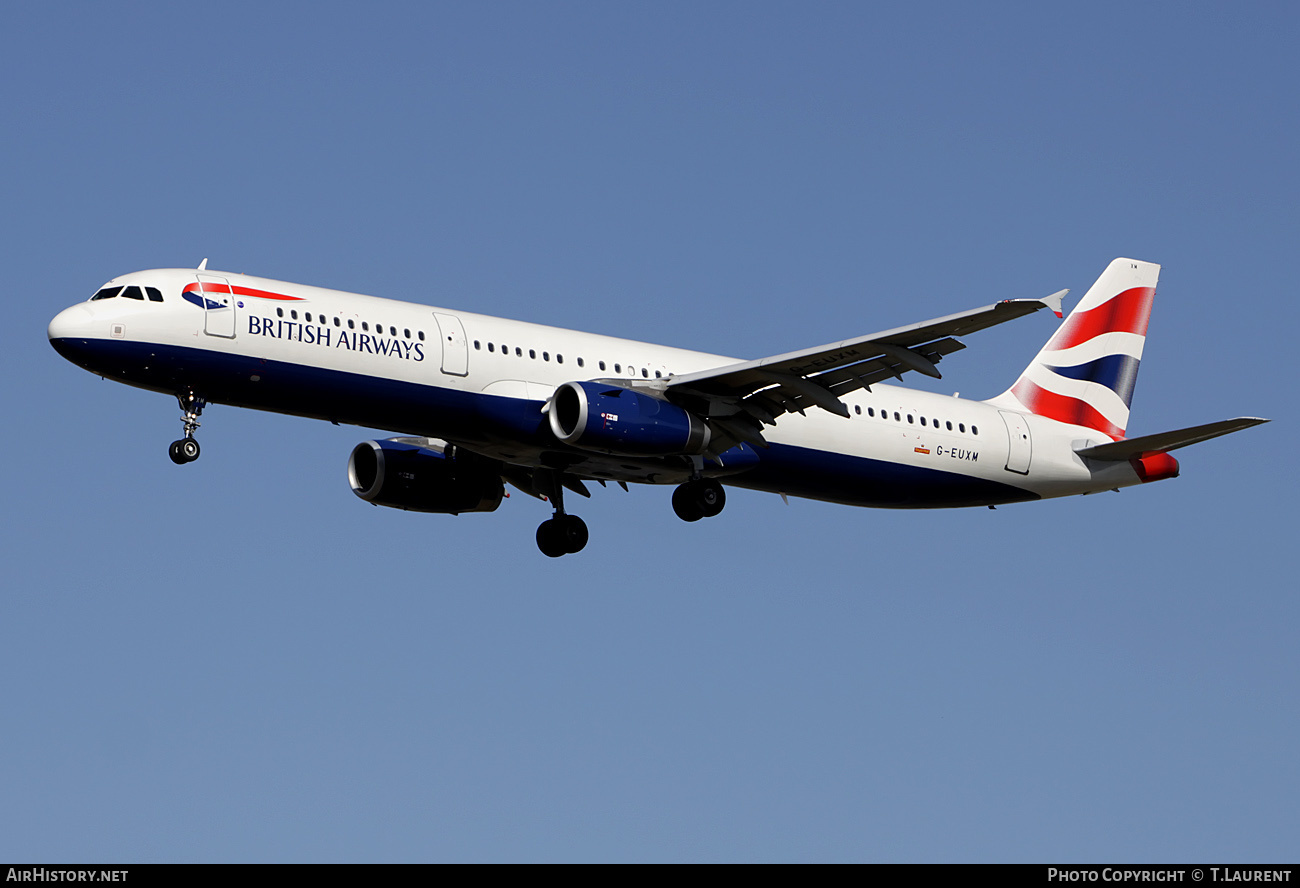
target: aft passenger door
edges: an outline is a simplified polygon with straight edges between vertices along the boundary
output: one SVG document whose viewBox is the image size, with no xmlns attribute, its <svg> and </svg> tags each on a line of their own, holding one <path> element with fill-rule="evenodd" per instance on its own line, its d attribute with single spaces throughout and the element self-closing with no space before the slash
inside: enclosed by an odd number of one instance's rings
<svg viewBox="0 0 1300 888">
<path fill-rule="evenodd" d="M 234 338 L 236 334 L 236 305 L 231 287 L 226 279 L 208 275 L 196 275 L 199 285 L 199 294 L 203 300 L 205 311 L 205 331 L 207 335 L 225 338 Z"/>
<path fill-rule="evenodd" d="M 468 375 L 468 349 L 466 335 L 462 324 L 458 317 L 439 313 L 433 313 L 441 334 L 442 356 L 441 368 L 443 373 L 462 377 Z"/>
<path fill-rule="evenodd" d="M 1026 419 L 1022 414 L 1004 411 L 999 412 L 1006 426 L 1009 440 L 1009 448 L 1006 469 L 1021 474 L 1029 474 L 1032 452 L 1032 443 Z"/>
</svg>

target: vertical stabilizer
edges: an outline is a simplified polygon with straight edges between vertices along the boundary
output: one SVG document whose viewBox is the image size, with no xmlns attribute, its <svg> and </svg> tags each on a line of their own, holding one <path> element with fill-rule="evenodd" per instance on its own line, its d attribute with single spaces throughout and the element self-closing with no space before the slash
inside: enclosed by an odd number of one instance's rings
<svg viewBox="0 0 1300 888">
<path fill-rule="evenodd" d="M 989 402 L 1001 408 L 1026 412 L 1099 431 L 1113 438 L 1123 438 L 1128 425 L 1131 400 L 1140 363 L 1160 265 L 1120 257 L 1112 262 L 1009 390 Z"/>
</svg>

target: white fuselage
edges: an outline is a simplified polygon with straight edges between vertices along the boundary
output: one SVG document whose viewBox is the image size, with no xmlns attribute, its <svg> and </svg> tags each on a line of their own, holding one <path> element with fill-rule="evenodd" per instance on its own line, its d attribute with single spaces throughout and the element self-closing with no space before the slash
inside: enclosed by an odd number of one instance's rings
<svg viewBox="0 0 1300 888">
<path fill-rule="evenodd" d="M 566 471 L 590 478 L 676 484 L 690 476 L 690 465 L 679 460 L 585 453 L 553 439 L 541 410 L 559 385 L 574 380 L 655 380 L 735 363 L 732 358 L 464 312 L 217 271 L 166 269 L 125 274 L 110 286 L 155 288 L 162 302 L 116 296 L 79 304 L 60 313 L 50 324 L 49 336 L 62 354 L 94 373 L 171 395 L 192 388 L 207 400 L 445 439 L 489 457 L 522 466 L 547 466 L 549 454 L 566 453 Z M 977 402 L 879 383 L 841 398 L 851 414 L 847 419 L 819 409 L 783 416 L 764 434 L 772 446 L 735 471 L 724 460 L 709 469 L 730 484 L 851 504 L 903 507 L 981 505 L 1084 493 L 1141 483 L 1129 463 L 1085 461 L 1074 450 L 1111 440 L 1095 430 Z M 229 304 L 211 299 L 214 288 L 233 295 Z"/>
</svg>

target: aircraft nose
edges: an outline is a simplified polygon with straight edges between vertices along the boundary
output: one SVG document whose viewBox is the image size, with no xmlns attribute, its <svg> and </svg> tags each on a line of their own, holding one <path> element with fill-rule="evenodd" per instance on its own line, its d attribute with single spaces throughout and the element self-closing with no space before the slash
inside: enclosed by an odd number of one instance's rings
<svg viewBox="0 0 1300 888">
<path fill-rule="evenodd" d="M 47 328 L 47 336 L 52 343 L 60 340 L 81 337 L 85 337 L 92 316 L 90 310 L 84 305 L 79 304 L 63 310 L 52 319 Z"/>
<path fill-rule="evenodd" d="M 52 347 L 64 358 L 85 367 L 85 355 L 92 326 L 93 313 L 84 305 L 74 305 L 56 315 L 48 325 L 47 334 Z"/>
</svg>

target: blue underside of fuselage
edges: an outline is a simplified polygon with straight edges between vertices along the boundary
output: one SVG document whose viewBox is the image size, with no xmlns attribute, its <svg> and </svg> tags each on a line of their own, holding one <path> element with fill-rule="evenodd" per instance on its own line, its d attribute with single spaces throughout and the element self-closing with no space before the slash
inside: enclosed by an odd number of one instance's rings
<svg viewBox="0 0 1300 888">
<path fill-rule="evenodd" d="M 561 466 L 584 453 L 556 442 L 540 409 L 541 402 L 459 391 L 441 387 L 201 349 L 114 340 L 58 339 L 50 343 L 64 358 L 94 373 L 152 391 L 173 394 L 191 389 L 209 403 L 229 405 L 443 439 L 474 449 L 476 445 L 495 453 L 509 446 L 521 450 L 520 464 Z M 931 508 L 989 505 L 1038 499 L 1035 493 L 1010 485 L 950 472 L 782 444 L 757 451 L 759 459 L 750 468 L 723 478 L 728 485 L 846 504 L 892 508 Z M 627 463 L 647 462 L 639 457 L 627 457 Z"/>
</svg>

